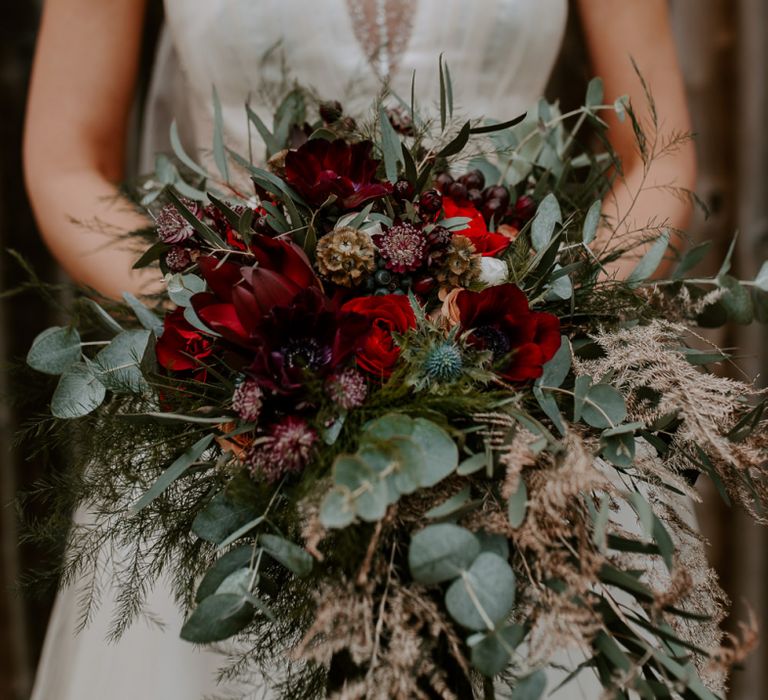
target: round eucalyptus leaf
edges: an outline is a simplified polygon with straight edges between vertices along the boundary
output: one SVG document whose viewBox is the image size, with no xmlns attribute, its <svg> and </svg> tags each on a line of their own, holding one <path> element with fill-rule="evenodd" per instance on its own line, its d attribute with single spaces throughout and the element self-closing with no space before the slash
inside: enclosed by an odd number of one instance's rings
<svg viewBox="0 0 768 700">
<path fill-rule="evenodd" d="M 344 454 L 337 457 L 334 463 L 334 478 L 335 484 L 348 488 L 354 503 L 354 511 L 361 519 L 371 522 L 382 519 L 389 504 L 389 491 L 386 482 L 362 459 L 356 455 L 348 455 Z"/>
<path fill-rule="evenodd" d="M 251 544 L 240 546 L 228 552 L 215 561 L 205 574 L 196 592 L 196 603 L 209 596 L 214 594 L 227 577 L 234 572 L 248 566 L 253 555 L 253 548 Z"/>
<path fill-rule="evenodd" d="M 587 392 L 582 410 L 582 419 L 588 424 L 596 428 L 613 428 L 622 422 L 627 414 L 624 398 L 615 388 L 607 384 L 595 384 Z"/>
<path fill-rule="evenodd" d="M 453 619 L 461 625 L 472 630 L 482 630 L 492 628 L 505 619 L 512 609 L 515 598 L 515 576 L 510 566 L 506 560 L 492 552 L 481 552 L 468 570 L 463 572 L 449 587 L 445 599 L 446 606 Z"/>
<path fill-rule="evenodd" d="M 396 437 L 389 440 L 393 450 L 393 458 L 396 465 L 396 470 L 392 477 L 392 481 L 399 494 L 412 494 L 420 486 L 420 473 L 427 458 L 419 443 L 410 438 L 400 438 Z"/>
<path fill-rule="evenodd" d="M 620 467 L 629 467 L 633 463 L 635 454 L 635 438 L 632 432 L 607 435 L 603 434 L 601 437 L 602 449 L 601 453 L 604 458 L 613 464 Z"/>
<path fill-rule="evenodd" d="M 480 552 L 480 544 L 477 538 L 466 529 L 450 523 L 443 523 L 429 526 L 413 535 L 409 549 L 409 565 L 412 576 L 416 581 L 426 584 L 434 584 L 453 579 L 470 566 Z"/>
<path fill-rule="evenodd" d="M 41 332 L 34 340 L 26 358 L 27 364 L 34 369 L 47 374 L 60 375 L 68 368 L 79 360 L 81 353 L 81 339 L 76 329 L 64 327 L 52 327 Z"/>
<path fill-rule="evenodd" d="M 371 444 L 363 444 L 357 452 L 357 457 L 364 461 L 379 475 L 384 471 L 389 468 L 395 458 L 392 453 L 392 448 L 388 445 L 383 446 Z M 394 478 L 381 478 L 386 487 L 387 500 L 388 504 L 394 503 L 398 500 L 400 493 L 396 487 Z"/>
<path fill-rule="evenodd" d="M 510 700 L 540 700 L 544 695 L 547 683 L 547 678 L 545 672 L 541 670 L 538 670 L 533 673 L 519 680 L 513 690 L 512 694 L 509 696 Z"/>
<path fill-rule="evenodd" d="M 240 596 L 247 596 L 249 593 L 249 587 L 253 574 L 250 568 L 243 567 L 229 574 L 221 583 L 216 590 L 216 594 L 236 594 Z"/>
<path fill-rule="evenodd" d="M 51 401 L 51 410 L 53 415 L 58 418 L 77 418 L 88 414 L 100 406 L 106 395 L 106 389 L 88 366 L 83 363 L 78 363 L 69 367 L 61 376 Z"/>
<path fill-rule="evenodd" d="M 567 336 L 562 335 L 560 346 L 555 354 L 543 367 L 541 376 L 536 383 L 541 386 L 557 388 L 561 386 L 567 376 L 571 366 L 571 346 Z"/>
<path fill-rule="evenodd" d="M 243 595 L 231 593 L 213 594 L 204 599 L 192 613 L 183 625 L 180 635 L 184 640 L 201 644 L 221 641 L 234 635 L 248 625 L 254 615 L 254 608 Z"/>
<path fill-rule="evenodd" d="M 99 372 L 99 379 L 107 388 L 117 393 L 139 393 L 145 389 L 147 385 L 141 370 L 141 363 L 150 335 L 150 331 L 144 330 L 128 330 L 119 334 L 102 350 L 96 355 L 94 362 Z"/>
<path fill-rule="evenodd" d="M 459 457 L 458 448 L 450 436 L 444 429 L 432 422 L 423 418 L 417 418 L 414 422 L 414 428 L 411 436 L 413 441 L 418 443 L 425 457 L 421 465 L 419 479 L 421 487 L 430 487 L 435 485 L 455 471 L 458 465 Z"/>
<path fill-rule="evenodd" d="M 524 628 L 519 625 L 512 625 L 481 636 L 481 639 L 474 644 L 470 644 L 471 648 L 471 661 L 473 666 L 485 676 L 492 677 L 502 672 L 510 661 L 511 653 L 521 642 L 525 634 Z"/>
<path fill-rule="evenodd" d="M 340 529 L 346 527 L 354 522 L 355 518 L 355 510 L 353 501 L 349 489 L 342 487 L 335 487 L 325 496 L 320 509 L 320 520 L 323 526 L 330 529 Z"/>
<path fill-rule="evenodd" d="M 749 325 L 753 320 L 754 314 L 751 294 L 738 280 L 729 275 L 722 275 L 718 280 L 719 287 L 725 291 L 719 301 L 726 310 L 729 320 L 739 324 Z"/>
<path fill-rule="evenodd" d="M 364 428 L 363 436 L 363 440 L 373 440 L 386 441 L 393 437 L 409 437 L 413 430 L 413 420 L 408 415 L 393 413 L 389 413 L 368 423 Z"/>
</svg>

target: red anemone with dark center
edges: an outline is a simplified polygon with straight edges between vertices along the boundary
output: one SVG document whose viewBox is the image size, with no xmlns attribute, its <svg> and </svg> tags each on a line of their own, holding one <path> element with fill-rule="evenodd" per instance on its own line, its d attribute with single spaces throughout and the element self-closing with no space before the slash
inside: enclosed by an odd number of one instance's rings
<svg viewBox="0 0 768 700">
<path fill-rule="evenodd" d="M 295 151 L 289 151 L 285 160 L 286 181 L 312 206 L 319 207 L 333 194 L 337 197 L 337 205 L 344 210 L 355 209 L 365 202 L 391 194 L 393 188 L 391 183 L 379 181 L 375 177 L 380 161 L 371 158 L 372 142 L 366 141 L 350 144 L 340 139 L 332 141 L 317 138 L 310 140 Z"/>
<path fill-rule="evenodd" d="M 446 218 L 461 217 L 471 219 L 464 230 L 453 230 L 453 234 L 459 234 L 471 240 L 477 252 L 483 256 L 497 256 L 504 251 L 510 244 L 510 239 L 502 234 L 489 231 L 481 212 L 473 204 L 459 205 L 449 197 L 443 197 L 443 211 Z"/>
<path fill-rule="evenodd" d="M 334 371 L 355 352 L 370 327 L 370 320 L 359 314 L 342 311 L 316 288 L 308 288 L 295 296 L 289 304 L 274 307 L 263 319 L 257 331 L 258 345 L 253 362 L 247 371 L 260 385 L 277 393 L 288 394 L 300 390 L 310 377 L 324 377 Z"/>
<path fill-rule="evenodd" d="M 210 291 L 195 294 L 190 301 L 199 318 L 210 328 L 227 340 L 243 348 L 256 349 L 260 342 L 257 331 L 264 318 L 274 307 L 287 305 L 303 290 L 310 288 L 319 289 L 319 283 L 304 252 L 293 243 L 258 235 L 253 237 L 251 249 L 256 258 L 256 263 L 249 266 L 242 266 L 234 262 L 223 262 L 214 257 L 208 256 L 198 258 L 197 263 Z"/>
<path fill-rule="evenodd" d="M 464 290 L 457 295 L 456 302 L 459 311 L 461 328 L 468 334 L 469 341 L 477 347 L 491 351 L 495 360 L 503 363 L 498 372 L 505 380 L 517 383 L 541 377 L 543 365 L 553 357 L 560 346 L 561 340 L 559 318 L 549 313 L 531 311 L 525 294 L 514 284 L 503 284 L 475 292 Z"/>
</svg>

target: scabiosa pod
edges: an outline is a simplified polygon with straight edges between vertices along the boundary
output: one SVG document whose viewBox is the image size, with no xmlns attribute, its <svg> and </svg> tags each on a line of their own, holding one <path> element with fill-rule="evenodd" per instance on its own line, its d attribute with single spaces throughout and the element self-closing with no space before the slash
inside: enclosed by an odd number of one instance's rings
<svg viewBox="0 0 768 700">
<path fill-rule="evenodd" d="M 316 431 L 303 418 L 288 416 L 271 426 L 265 439 L 254 444 L 246 455 L 246 465 L 255 477 L 263 476 L 270 484 L 276 482 L 286 475 L 300 473 L 309 463 L 318 436 Z"/>
<path fill-rule="evenodd" d="M 195 234 L 194 228 L 184 217 L 175 205 L 169 203 L 164 206 L 157 217 L 156 224 L 158 236 L 163 243 L 177 244 L 192 238 Z M 202 220 L 203 210 L 200 204 L 182 196 L 179 201 L 196 217 Z"/>
</svg>

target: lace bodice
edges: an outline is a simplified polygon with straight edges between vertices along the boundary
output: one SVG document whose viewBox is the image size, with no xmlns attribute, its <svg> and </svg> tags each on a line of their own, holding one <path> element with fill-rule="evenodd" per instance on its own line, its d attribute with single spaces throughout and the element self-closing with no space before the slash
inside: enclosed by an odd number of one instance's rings
<svg viewBox="0 0 768 700">
<path fill-rule="evenodd" d="M 567 12 L 567 0 L 269 0 L 165 0 L 167 27 L 158 58 L 158 68 L 151 94 L 144 155 L 165 145 L 168 119 L 176 116 L 191 147 L 211 144 L 212 118 L 211 88 L 215 85 L 220 98 L 228 144 L 244 153 L 247 146 L 247 126 L 243 106 L 248 98 L 252 108 L 270 124 L 272 107 L 268 96 L 284 81 L 286 67 L 291 78 L 314 89 L 323 99 L 340 99 L 348 113 L 363 115 L 386 77 L 394 91 L 408 100 L 414 70 L 417 97 L 423 110 L 435 106 L 439 94 L 437 64 L 441 52 L 450 68 L 458 112 L 471 116 L 491 116 L 500 119 L 512 118 L 532 105 L 542 92 L 559 49 Z"/>
</svg>

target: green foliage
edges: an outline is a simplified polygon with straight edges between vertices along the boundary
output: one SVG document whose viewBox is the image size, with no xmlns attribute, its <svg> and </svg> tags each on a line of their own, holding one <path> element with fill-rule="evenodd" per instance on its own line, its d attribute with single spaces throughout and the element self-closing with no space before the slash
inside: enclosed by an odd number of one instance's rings
<svg viewBox="0 0 768 700">
<path fill-rule="evenodd" d="M 43 331 L 35 338 L 26 358 L 27 364 L 37 371 L 55 375 L 61 374 L 80 359 L 81 351 L 80 336 L 76 329 L 59 327 L 52 327 Z"/>
</svg>

